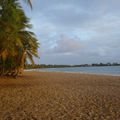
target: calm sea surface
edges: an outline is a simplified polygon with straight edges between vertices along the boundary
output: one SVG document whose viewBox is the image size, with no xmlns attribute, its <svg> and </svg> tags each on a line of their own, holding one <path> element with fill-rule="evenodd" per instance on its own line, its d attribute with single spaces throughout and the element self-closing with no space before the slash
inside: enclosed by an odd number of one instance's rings
<svg viewBox="0 0 120 120">
<path fill-rule="evenodd" d="M 32 71 L 40 71 L 55 72 L 69 72 L 82 73 L 97 74 L 112 75 L 119 75 L 120 77 L 120 66 L 106 66 L 108 67 L 105 66 L 103 67 L 75 67 L 61 68 L 49 68 L 35 69 Z"/>
</svg>

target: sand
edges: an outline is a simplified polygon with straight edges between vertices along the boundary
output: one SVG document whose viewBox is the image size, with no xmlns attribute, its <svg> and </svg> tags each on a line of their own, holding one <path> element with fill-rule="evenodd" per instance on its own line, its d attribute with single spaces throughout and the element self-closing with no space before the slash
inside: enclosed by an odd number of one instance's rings
<svg viewBox="0 0 120 120">
<path fill-rule="evenodd" d="M 9 78 L 0 78 L 0 120 L 120 120 L 120 77 L 111 76 L 93 75 L 82 74 L 72 73 L 63 73 L 41 72 L 25 72 L 24 74 L 16 79 Z"/>
</svg>

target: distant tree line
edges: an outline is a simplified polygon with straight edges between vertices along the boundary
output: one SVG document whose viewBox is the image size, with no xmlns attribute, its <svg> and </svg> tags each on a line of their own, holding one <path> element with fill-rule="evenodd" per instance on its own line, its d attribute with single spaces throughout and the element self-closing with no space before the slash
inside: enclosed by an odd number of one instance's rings
<svg viewBox="0 0 120 120">
<path fill-rule="evenodd" d="M 58 65 L 54 64 L 56 65 L 50 64 L 49 65 L 43 64 L 26 64 L 25 67 L 27 69 L 31 69 L 44 68 L 58 68 L 71 67 L 93 67 L 100 66 L 98 67 L 103 66 L 120 66 L 120 63 L 115 62 L 113 63 L 96 63 L 88 64 L 74 65 Z"/>
<path fill-rule="evenodd" d="M 25 67 L 26 69 L 30 69 L 43 68 L 60 68 L 69 67 L 73 67 L 69 65 L 56 65 L 48 64 L 50 65 L 43 64 L 39 65 L 41 64 L 26 64 Z"/>
</svg>

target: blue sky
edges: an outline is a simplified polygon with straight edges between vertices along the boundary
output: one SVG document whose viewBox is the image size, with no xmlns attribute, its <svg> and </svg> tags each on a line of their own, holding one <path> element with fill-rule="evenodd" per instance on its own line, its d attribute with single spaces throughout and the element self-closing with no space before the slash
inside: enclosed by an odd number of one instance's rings
<svg viewBox="0 0 120 120">
<path fill-rule="evenodd" d="M 120 19 L 120 0 L 33 0 L 32 5 L 33 3 L 33 10 L 31 11 L 29 7 L 24 3 L 22 3 L 22 5 L 25 11 L 27 16 L 31 19 L 31 23 L 33 24 L 33 28 L 32 31 L 34 31 L 41 44 L 39 50 L 40 60 L 36 59 L 36 62 L 42 64 L 83 64 L 87 63 L 108 62 L 119 62 L 120 60 Z"/>
</svg>

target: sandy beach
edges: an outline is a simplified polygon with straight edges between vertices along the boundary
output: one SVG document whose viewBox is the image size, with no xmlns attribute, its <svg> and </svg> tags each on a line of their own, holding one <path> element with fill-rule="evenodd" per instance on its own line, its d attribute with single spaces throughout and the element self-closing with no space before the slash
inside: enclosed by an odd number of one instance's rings
<svg viewBox="0 0 120 120">
<path fill-rule="evenodd" d="M 0 78 L 0 120 L 120 120 L 120 77 L 116 76 L 89 75 L 85 74 L 67 73 L 63 73 L 41 72 L 25 72 L 24 74 L 16 79 L 10 78 Z"/>
</svg>

